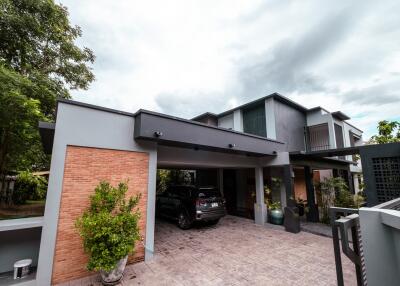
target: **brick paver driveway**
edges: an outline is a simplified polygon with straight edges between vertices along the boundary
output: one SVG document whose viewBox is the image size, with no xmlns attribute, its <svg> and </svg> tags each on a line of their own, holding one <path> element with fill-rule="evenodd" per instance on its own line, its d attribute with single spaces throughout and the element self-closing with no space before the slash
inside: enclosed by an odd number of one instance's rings
<svg viewBox="0 0 400 286">
<path fill-rule="evenodd" d="M 155 258 L 151 261 L 128 266 L 125 273 L 123 285 L 273 285 L 336 285 L 336 278 L 332 242 L 330 238 L 319 236 L 304 232 L 297 234 L 291 234 L 279 228 L 257 226 L 250 220 L 235 217 L 227 216 L 218 225 L 211 227 L 200 227 L 185 231 L 181 230 L 171 223 L 159 221 L 156 226 L 156 236 L 155 241 L 156 251 Z M 345 285 L 355 285 L 355 279 L 354 268 L 347 258 L 343 258 L 345 277 Z M 97 284 L 97 279 L 92 279 L 81 280 L 79 285 Z"/>
</svg>

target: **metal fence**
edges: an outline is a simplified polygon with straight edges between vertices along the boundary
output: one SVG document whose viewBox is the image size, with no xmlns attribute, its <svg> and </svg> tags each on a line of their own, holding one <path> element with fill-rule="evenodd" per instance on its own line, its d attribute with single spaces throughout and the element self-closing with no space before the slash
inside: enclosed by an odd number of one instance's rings
<svg viewBox="0 0 400 286">
<path fill-rule="evenodd" d="M 359 218 L 357 209 L 332 207 L 330 209 L 330 215 L 332 230 L 333 242 L 338 286 L 343 286 L 344 284 L 341 251 L 354 263 L 356 272 L 357 285 L 362 286 L 367 285 L 366 280 L 366 272 L 363 255 L 362 241 L 361 239 Z"/>
<path fill-rule="evenodd" d="M 354 264 L 356 272 L 357 286 L 363 286 L 367 285 L 367 277 L 366 262 L 364 256 L 364 252 L 372 249 L 363 249 L 362 237 L 360 227 L 360 218 L 358 209 L 330 207 L 330 217 L 332 229 L 334 251 L 338 286 L 343 286 L 344 284 L 341 254 L 342 253 L 348 257 Z M 383 203 L 372 208 L 363 208 L 361 209 L 363 213 L 372 209 L 379 210 L 393 210 L 400 211 L 400 198 L 387 202 Z M 363 220 L 362 223 L 367 226 L 366 222 L 373 223 L 366 228 L 370 232 L 374 232 L 376 223 L 375 221 Z M 391 226 L 399 230 L 398 214 L 396 220 Z M 383 240 L 379 243 L 385 243 Z M 386 261 L 381 261 L 382 263 L 386 263 Z"/>
</svg>

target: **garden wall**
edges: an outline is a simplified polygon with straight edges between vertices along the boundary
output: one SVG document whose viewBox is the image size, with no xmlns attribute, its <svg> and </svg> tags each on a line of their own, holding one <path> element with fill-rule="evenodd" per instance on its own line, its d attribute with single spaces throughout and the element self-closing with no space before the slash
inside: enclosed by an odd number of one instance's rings
<svg viewBox="0 0 400 286">
<path fill-rule="evenodd" d="M 129 196 L 141 193 L 141 199 L 139 203 L 139 207 L 141 214 L 141 218 L 139 223 L 141 234 L 145 237 L 146 225 L 146 217 L 147 195 L 149 160 L 149 153 L 71 146 L 67 146 L 60 211 L 59 216 L 53 269 L 52 276 L 52 284 L 56 284 L 83 277 L 92 274 L 85 269 L 87 257 L 83 250 L 82 241 L 75 227 L 75 221 L 89 205 L 89 197 L 94 191 L 95 186 L 102 180 L 107 180 L 113 185 L 117 185 L 120 181 L 128 180 L 129 189 L 127 195 Z M 144 247 L 139 241 L 136 246 L 136 251 L 134 256 L 129 259 L 129 263 L 144 260 Z"/>
</svg>

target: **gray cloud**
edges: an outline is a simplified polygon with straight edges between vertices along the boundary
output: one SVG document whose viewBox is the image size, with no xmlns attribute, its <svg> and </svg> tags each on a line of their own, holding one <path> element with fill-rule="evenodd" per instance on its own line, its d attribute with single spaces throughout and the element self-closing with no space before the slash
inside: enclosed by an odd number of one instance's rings
<svg viewBox="0 0 400 286">
<path fill-rule="evenodd" d="M 350 11 L 344 10 L 337 14 L 332 15 L 305 33 L 283 41 L 275 45 L 272 49 L 268 50 L 263 54 L 255 58 L 245 58 L 239 63 L 240 67 L 239 80 L 242 82 L 244 94 L 242 96 L 247 99 L 259 96 L 263 94 L 276 91 L 284 94 L 293 92 L 310 93 L 325 91 L 330 92 L 334 91 L 326 86 L 324 77 L 319 75 L 318 71 L 313 69 L 313 64 L 334 50 L 334 48 L 342 42 L 350 33 L 354 24 L 354 18 L 350 17 Z"/>
<path fill-rule="evenodd" d="M 400 81 L 392 81 L 378 84 L 368 87 L 356 89 L 351 90 L 345 93 L 341 94 L 341 97 L 344 102 L 351 103 L 359 105 L 372 105 L 376 106 L 388 104 L 398 104 L 400 107 Z"/>
</svg>

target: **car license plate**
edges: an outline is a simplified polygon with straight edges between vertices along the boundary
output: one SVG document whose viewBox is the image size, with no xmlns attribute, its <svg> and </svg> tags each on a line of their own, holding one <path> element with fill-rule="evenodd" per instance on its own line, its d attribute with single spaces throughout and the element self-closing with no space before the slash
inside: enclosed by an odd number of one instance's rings
<svg viewBox="0 0 400 286">
<path fill-rule="evenodd" d="M 211 207 L 218 207 L 218 203 L 214 202 L 215 203 L 211 203 Z"/>
</svg>

